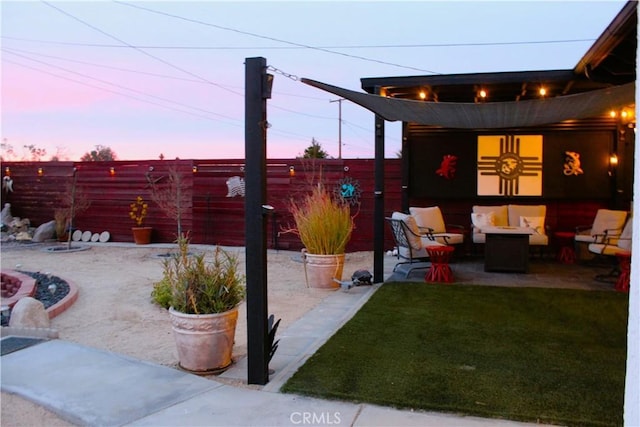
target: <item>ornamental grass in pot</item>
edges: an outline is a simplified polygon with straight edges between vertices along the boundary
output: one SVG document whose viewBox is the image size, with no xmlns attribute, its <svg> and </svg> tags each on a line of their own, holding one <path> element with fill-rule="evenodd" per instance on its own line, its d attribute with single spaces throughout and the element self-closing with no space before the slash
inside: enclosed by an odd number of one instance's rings
<svg viewBox="0 0 640 427">
<path fill-rule="evenodd" d="M 231 365 L 234 340 L 238 314 L 238 307 L 245 297 L 244 277 L 239 270 L 238 256 L 216 246 L 211 260 L 206 259 L 205 254 L 189 254 L 189 237 L 183 235 L 177 239 L 179 251 L 164 261 L 163 278 L 154 285 L 152 296 L 155 302 L 168 309 L 171 319 L 173 332 L 178 352 L 180 367 L 191 372 L 205 374 L 218 373 L 223 371 Z"/>
<path fill-rule="evenodd" d="M 302 253 L 305 269 L 305 275 L 308 286 L 313 287 L 334 289 L 340 286 L 334 279 L 341 280 L 346 246 L 350 239 L 354 228 L 354 222 L 348 204 L 336 199 L 322 184 L 315 185 L 310 194 L 306 195 L 301 202 L 291 202 L 291 210 L 295 224 L 295 229 L 291 230 L 299 236 L 304 246 Z"/>
</svg>

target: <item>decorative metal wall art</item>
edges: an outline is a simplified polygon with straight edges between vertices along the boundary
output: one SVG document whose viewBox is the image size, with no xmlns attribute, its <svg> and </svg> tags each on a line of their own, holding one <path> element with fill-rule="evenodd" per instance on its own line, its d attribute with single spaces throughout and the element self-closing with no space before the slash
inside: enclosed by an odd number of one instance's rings
<svg viewBox="0 0 640 427">
<path fill-rule="evenodd" d="M 449 180 L 454 178 L 456 170 L 457 161 L 458 157 L 454 155 L 448 154 L 443 156 L 443 159 L 440 165 L 440 168 L 436 170 L 436 174 L 444 178 Z"/>
<path fill-rule="evenodd" d="M 563 170 L 564 175 L 568 176 L 575 175 L 580 175 L 584 173 L 581 167 L 580 154 L 576 152 L 570 151 L 565 151 L 565 160 Z"/>
<path fill-rule="evenodd" d="M 498 136 L 478 136 L 477 183 L 477 195 L 524 196 L 542 196 L 542 162 L 543 140 L 542 135 L 500 135 Z"/>
<path fill-rule="evenodd" d="M 243 178 L 239 176 L 234 176 L 227 179 L 226 183 L 228 190 L 226 197 L 233 197 L 237 196 L 244 197 L 245 195 L 245 183 Z"/>
<path fill-rule="evenodd" d="M 344 177 L 339 181 L 334 190 L 334 194 L 349 204 L 354 205 L 358 203 L 361 195 L 361 191 L 359 183 L 357 180 L 353 180 L 351 177 Z"/>
</svg>

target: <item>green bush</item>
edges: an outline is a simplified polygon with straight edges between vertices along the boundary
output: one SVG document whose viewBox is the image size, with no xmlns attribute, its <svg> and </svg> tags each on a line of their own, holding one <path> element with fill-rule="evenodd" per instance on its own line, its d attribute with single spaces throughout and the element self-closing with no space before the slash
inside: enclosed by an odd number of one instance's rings
<svg viewBox="0 0 640 427">
<path fill-rule="evenodd" d="M 213 259 L 210 263 L 205 260 L 205 254 L 189 255 L 189 239 L 185 235 L 177 239 L 179 251 L 163 262 L 163 278 L 155 284 L 151 295 L 154 301 L 164 307 L 172 307 L 177 311 L 188 314 L 209 314 L 227 311 L 237 306 L 245 297 L 244 277 L 239 271 L 238 256 L 225 251 L 217 246 L 213 254 Z"/>
</svg>

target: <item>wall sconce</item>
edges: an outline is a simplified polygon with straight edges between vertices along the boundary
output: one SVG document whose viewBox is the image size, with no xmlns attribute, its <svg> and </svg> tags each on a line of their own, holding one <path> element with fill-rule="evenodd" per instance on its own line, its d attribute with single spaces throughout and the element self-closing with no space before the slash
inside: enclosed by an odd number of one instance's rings
<svg viewBox="0 0 640 427">
<path fill-rule="evenodd" d="M 292 164 L 289 168 L 289 173 L 290 177 L 291 177 L 295 176 L 295 168 Z"/>
<path fill-rule="evenodd" d="M 612 176 L 616 169 L 618 165 L 618 158 L 616 153 L 612 153 L 609 157 L 609 176 Z"/>
<path fill-rule="evenodd" d="M 198 171 L 198 167 L 195 165 L 193 166 L 192 167 L 192 172 L 195 173 Z"/>
<path fill-rule="evenodd" d="M 115 176 L 115 169 L 114 167 L 110 167 L 109 171 L 109 175 L 111 176 Z"/>
<path fill-rule="evenodd" d="M 616 153 L 612 153 L 609 158 L 609 162 L 612 167 L 616 167 L 618 164 L 618 158 Z"/>
<path fill-rule="evenodd" d="M 11 171 L 9 167 L 5 167 L 5 176 L 9 176 L 10 178 L 11 174 Z"/>
<path fill-rule="evenodd" d="M 37 175 L 38 177 L 42 177 L 44 174 L 43 168 L 41 167 L 40 166 L 37 170 Z"/>
<path fill-rule="evenodd" d="M 349 170 L 349 166 L 344 166 L 343 170 L 345 171 L 343 172 L 348 172 Z"/>
</svg>

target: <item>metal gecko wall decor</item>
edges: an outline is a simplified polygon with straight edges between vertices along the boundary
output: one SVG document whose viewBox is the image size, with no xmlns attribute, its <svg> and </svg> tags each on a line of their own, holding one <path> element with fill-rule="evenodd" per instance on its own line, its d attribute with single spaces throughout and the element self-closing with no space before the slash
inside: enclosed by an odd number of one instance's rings
<svg viewBox="0 0 640 427">
<path fill-rule="evenodd" d="M 448 154 L 443 156 L 443 159 L 440 165 L 439 169 L 436 170 L 436 174 L 446 179 L 450 180 L 455 177 L 456 168 L 458 157 L 454 155 Z"/>
<path fill-rule="evenodd" d="M 580 175 L 584 173 L 581 167 L 580 154 L 576 152 L 570 151 L 565 151 L 565 160 L 563 170 L 564 175 L 569 176 L 576 175 Z"/>
<path fill-rule="evenodd" d="M 351 205 L 355 205 L 359 202 L 361 194 L 361 190 L 359 182 L 356 180 L 354 180 L 350 177 L 346 177 L 339 180 L 334 190 L 335 195 Z"/>
</svg>

